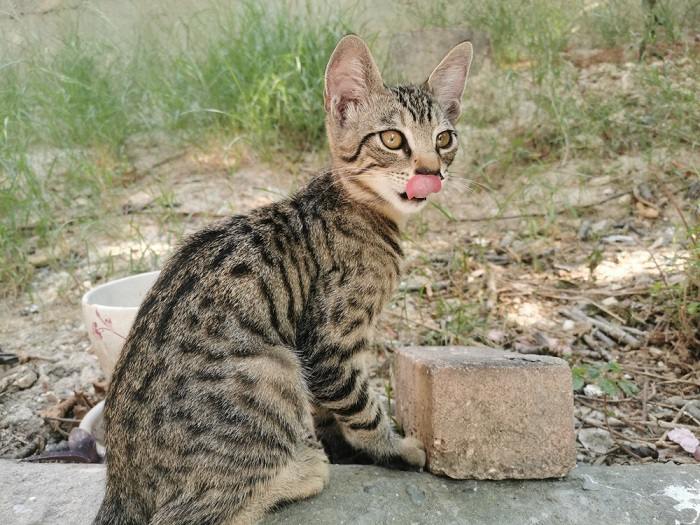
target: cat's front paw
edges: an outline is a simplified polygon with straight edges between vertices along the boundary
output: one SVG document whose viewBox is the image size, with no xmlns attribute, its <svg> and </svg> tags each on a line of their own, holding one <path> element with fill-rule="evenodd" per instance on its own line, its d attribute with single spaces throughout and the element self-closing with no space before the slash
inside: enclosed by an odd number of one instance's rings
<svg viewBox="0 0 700 525">
<path fill-rule="evenodd" d="M 410 437 L 404 437 L 399 443 L 398 451 L 403 461 L 412 466 L 418 468 L 424 468 L 426 461 L 426 455 L 424 445 L 417 439 Z"/>
</svg>

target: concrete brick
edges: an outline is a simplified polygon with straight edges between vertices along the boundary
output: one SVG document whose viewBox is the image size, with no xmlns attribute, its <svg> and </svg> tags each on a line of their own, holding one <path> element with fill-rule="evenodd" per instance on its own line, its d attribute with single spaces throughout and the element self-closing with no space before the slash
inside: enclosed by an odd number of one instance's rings
<svg viewBox="0 0 700 525">
<path fill-rule="evenodd" d="M 570 369 L 564 360 L 547 356 L 525 355 L 485 348 L 451 347 L 410 347 L 397 350 L 394 365 L 394 382 L 397 418 L 407 435 L 417 437 L 426 445 L 429 472 L 459 479 L 535 479 L 565 476 L 575 465 L 575 444 L 572 383 Z"/>
</svg>

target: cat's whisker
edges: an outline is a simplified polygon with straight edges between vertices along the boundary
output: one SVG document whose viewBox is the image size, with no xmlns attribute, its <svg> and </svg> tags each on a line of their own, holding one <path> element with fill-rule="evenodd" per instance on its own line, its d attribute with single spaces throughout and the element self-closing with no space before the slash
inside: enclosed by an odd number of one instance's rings
<svg viewBox="0 0 700 525">
<path fill-rule="evenodd" d="M 479 188 L 480 187 L 476 185 L 469 181 L 459 180 L 452 180 L 448 179 L 445 184 L 450 187 L 463 187 L 473 189 Z"/>
<path fill-rule="evenodd" d="M 447 194 L 448 192 L 469 195 L 477 193 L 473 188 L 457 186 L 449 189 L 436 194 L 439 198 Z"/>
<path fill-rule="evenodd" d="M 464 181 L 479 187 L 484 190 L 490 192 L 494 192 L 493 188 L 492 188 L 487 185 L 483 183 L 470 178 L 457 175 L 449 174 L 447 178 L 448 181 L 452 180 L 453 181 Z"/>
</svg>

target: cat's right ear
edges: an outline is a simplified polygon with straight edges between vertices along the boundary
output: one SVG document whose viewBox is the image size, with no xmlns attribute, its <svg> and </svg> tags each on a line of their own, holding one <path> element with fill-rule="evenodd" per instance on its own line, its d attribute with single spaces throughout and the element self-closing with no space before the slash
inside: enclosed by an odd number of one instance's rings
<svg viewBox="0 0 700 525">
<path fill-rule="evenodd" d="M 473 53 L 472 43 L 465 41 L 452 48 L 431 74 L 427 82 L 428 87 L 444 110 L 449 120 L 454 124 L 457 120 L 461 111 L 461 101 L 471 65 Z"/>
<path fill-rule="evenodd" d="M 355 35 L 348 35 L 341 39 L 332 54 L 326 69 L 325 76 L 324 103 L 326 112 L 337 122 L 342 125 L 349 107 L 357 104 L 368 97 L 372 91 L 383 87 L 383 83 L 380 73 L 368 48 L 362 39 Z"/>
</svg>

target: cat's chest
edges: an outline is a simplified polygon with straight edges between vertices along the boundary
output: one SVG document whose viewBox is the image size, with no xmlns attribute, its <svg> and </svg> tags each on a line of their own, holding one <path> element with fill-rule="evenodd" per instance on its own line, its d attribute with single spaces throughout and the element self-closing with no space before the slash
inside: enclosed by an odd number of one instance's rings
<svg viewBox="0 0 700 525">
<path fill-rule="evenodd" d="M 391 298 L 398 288 L 400 277 L 400 260 L 392 257 L 387 257 L 385 253 L 376 252 L 371 249 L 366 249 L 359 252 L 354 252 L 345 257 L 338 257 L 325 278 L 324 295 L 324 303 L 345 304 L 371 312 L 368 317 L 373 318 Z"/>
<path fill-rule="evenodd" d="M 340 272 L 351 275 L 383 288 L 391 288 L 397 284 L 400 276 L 402 260 L 397 254 L 392 253 L 378 242 L 368 240 L 366 242 L 347 247 L 341 247 L 335 251 L 332 263 Z"/>
</svg>

